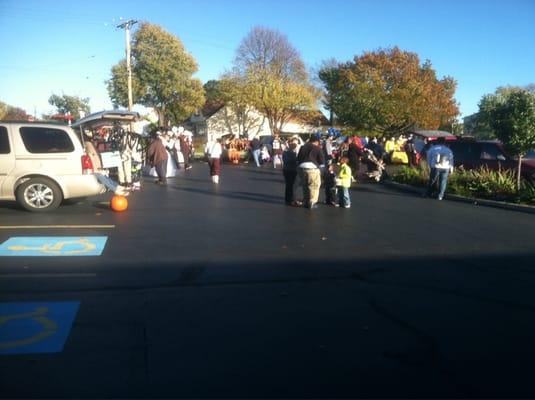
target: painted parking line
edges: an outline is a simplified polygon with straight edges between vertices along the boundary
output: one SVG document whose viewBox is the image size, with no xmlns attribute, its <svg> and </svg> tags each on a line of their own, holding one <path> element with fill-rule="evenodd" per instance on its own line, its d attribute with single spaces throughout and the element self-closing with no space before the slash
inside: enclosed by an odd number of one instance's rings
<svg viewBox="0 0 535 400">
<path fill-rule="evenodd" d="M 65 237 L 12 237 L 0 245 L 0 256 L 100 256 L 103 250 L 107 240 L 107 236 L 69 236 Z"/>
<path fill-rule="evenodd" d="M 116 225 L 0 225 L 0 229 L 58 229 L 114 229 Z"/>
<path fill-rule="evenodd" d="M 79 308 L 79 302 L 63 302 L 23 303 L 0 303 L 0 355 L 15 354 L 53 353 L 62 352 Z"/>
<path fill-rule="evenodd" d="M 97 273 L 14 273 L 10 274 L 0 274 L 0 279 L 36 279 L 59 278 L 93 278 L 97 277 Z"/>
</svg>

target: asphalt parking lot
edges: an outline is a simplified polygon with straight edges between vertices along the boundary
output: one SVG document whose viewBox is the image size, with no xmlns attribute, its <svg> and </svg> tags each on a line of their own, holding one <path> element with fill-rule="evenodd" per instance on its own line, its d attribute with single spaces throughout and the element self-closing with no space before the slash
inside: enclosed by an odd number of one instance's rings
<svg viewBox="0 0 535 400">
<path fill-rule="evenodd" d="M 284 206 L 281 172 L 266 168 L 224 165 L 220 186 L 213 187 L 205 164 L 197 163 L 191 171 L 181 173 L 164 188 L 146 180 L 142 191 L 130 195 L 128 211 L 116 214 L 108 208 L 109 194 L 69 204 L 45 215 L 29 214 L 8 203 L 0 204 L 0 244 L 16 238 L 100 238 L 101 255 L 0 256 L 0 300 L 6 307 L 0 309 L 0 389 L 3 397 L 462 397 L 534 397 L 531 362 L 534 356 L 535 303 L 534 292 L 535 215 L 445 201 L 439 202 L 399 192 L 374 184 L 358 184 L 352 191 L 352 208 L 347 210 L 324 206 L 314 210 Z"/>
</svg>

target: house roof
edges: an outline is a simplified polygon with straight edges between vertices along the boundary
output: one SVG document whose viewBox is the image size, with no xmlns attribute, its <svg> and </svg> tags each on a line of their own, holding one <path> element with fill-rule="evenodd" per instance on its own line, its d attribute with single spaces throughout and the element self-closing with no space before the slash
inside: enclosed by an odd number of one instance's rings
<svg viewBox="0 0 535 400">
<path fill-rule="evenodd" d="M 302 111 L 296 113 L 290 118 L 288 122 L 301 123 L 314 126 L 324 126 L 329 125 L 329 121 L 321 111 L 317 110 L 308 110 Z"/>
<path fill-rule="evenodd" d="M 221 102 L 207 102 L 201 111 L 203 117 L 207 119 L 209 118 L 223 108 L 225 104 Z"/>
<path fill-rule="evenodd" d="M 409 132 L 424 138 L 434 138 L 443 137 L 447 138 L 454 137 L 456 136 L 451 133 L 446 131 L 436 130 L 412 130 L 414 131 Z"/>
</svg>

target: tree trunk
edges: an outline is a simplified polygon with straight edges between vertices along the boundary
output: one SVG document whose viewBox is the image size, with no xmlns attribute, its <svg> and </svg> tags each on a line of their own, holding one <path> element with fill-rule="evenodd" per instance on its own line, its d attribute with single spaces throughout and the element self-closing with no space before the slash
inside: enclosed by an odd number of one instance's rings
<svg viewBox="0 0 535 400">
<path fill-rule="evenodd" d="M 158 117 L 158 123 L 160 127 L 166 126 L 165 115 L 165 110 L 166 112 L 165 106 L 161 106 L 163 107 L 155 107 Z"/>
<path fill-rule="evenodd" d="M 522 159 L 522 155 L 519 155 L 518 157 L 518 161 L 517 178 L 517 192 L 521 191 L 520 190 L 521 178 L 521 169 Z"/>
<path fill-rule="evenodd" d="M 329 110 L 329 119 L 330 127 L 334 127 L 334 114 L 332 108 L 333 99 L 332 96 L 329 96 L 329 106 L 328 104 Z"/>
<path fill-rule="evenodd" d="M 271 133 L 272 136 L 273 134 L 275 129 L 276 121 L 275 123 L 274 118 L 268 115 L 268 123 Z"/>
<path fill-rule="evenodd" d="M 234 133 L 232 128 L 232 124 L 230 118 L 231 118 L 229 114 L 227 106 L 225 106 L 224 109 L 224 117 L 225 123 L 229 132 L 233 137 L 234 135 Z"/>
<path fill-rule="evenodd" d="M 260 135 L 259 134 L 265 122 L 266 117 L 264 116 L 262 116 L 262 120 L 259 126 L 258 127 L 256 134 L 256 135 Z"/>
</svg>

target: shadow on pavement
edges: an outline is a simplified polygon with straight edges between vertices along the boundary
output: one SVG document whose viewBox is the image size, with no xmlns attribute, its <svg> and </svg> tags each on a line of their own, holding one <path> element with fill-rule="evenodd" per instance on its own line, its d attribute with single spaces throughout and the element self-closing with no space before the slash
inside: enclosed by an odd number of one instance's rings
<svg viewBox="0 0 535 400">
<path fill-rule="evenodd" d="M 221 190 L 218 186 L 207 190 L 201 189 L 180 187 L 178 186 L 171 186 L 173 190 L 200 194 L 217 197 L 223 197 L 231 199 L 235 199 L 251 201 L 264 203 L 275 204 L 283 204 L 284 199 L 283 196 L 276 196 L 258 193 L 250 192 L 229 191 Z"/>
<path fill-rule="evenodd" d="M 535 300 L 532 295 L 534 280 L 533 253 L 523 255 L 467 257 L 381 257 L 365 260 L 270 261 L 208 262 L 189 263 L 170 260 L 145 264 L 102 265 L 100 273 L 109 275 L 102 287 L 92 287 L 90 282 L 69 282 L 55 290 L 49 287 L 47 298 L 81 299 L 80 312 L 64 352 L 55 356 L 0 357 L 3 395 L 10 397 L 245 397 L 291 398 L 346 397 L 533 397 L 532 366 L 535 350 L 532 333 L 535 329 Z M 2 288 L 2 298 L 7 301 L 14 288 Z M 43 287 L 40 283 L 33 295 L 39 299 Z M 23 385 L 30 378 L 33 385 Z"/>
</svg>

